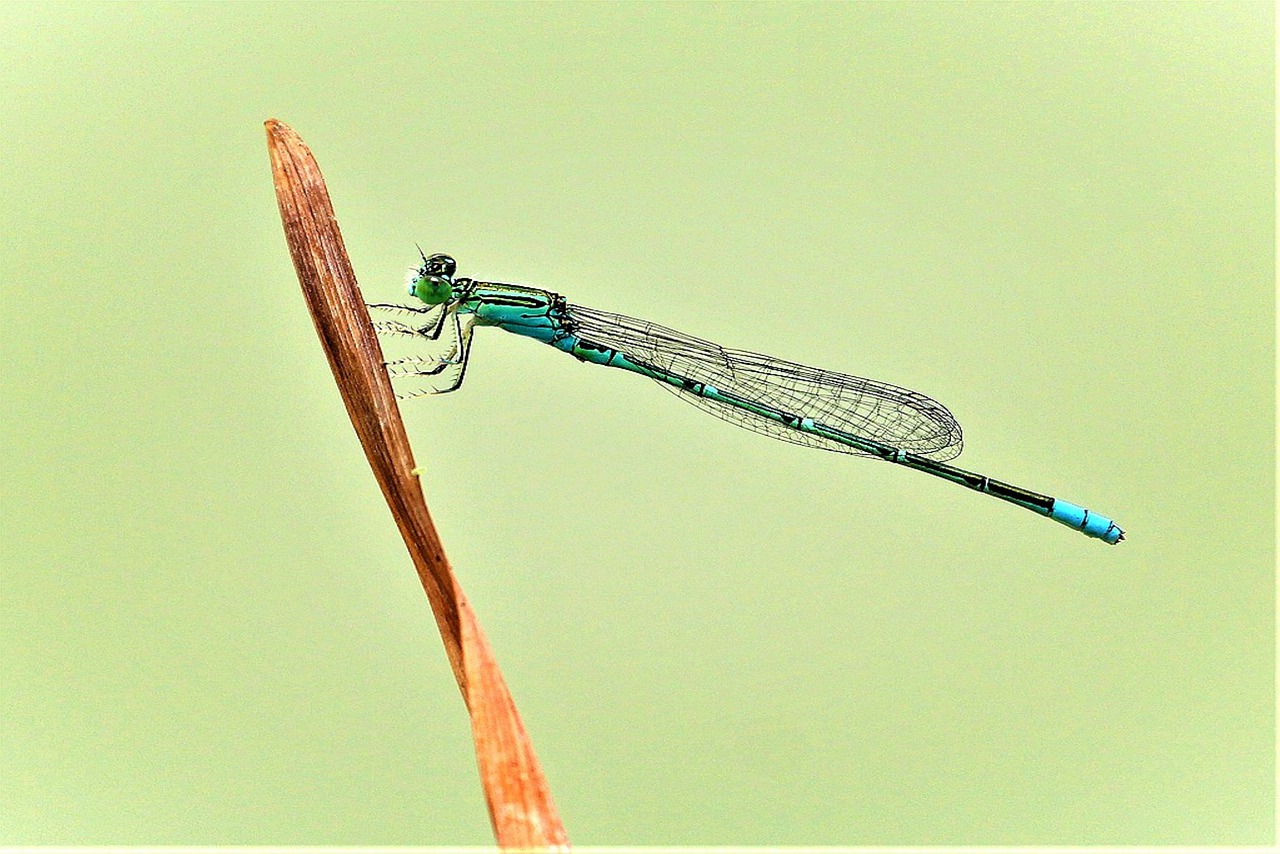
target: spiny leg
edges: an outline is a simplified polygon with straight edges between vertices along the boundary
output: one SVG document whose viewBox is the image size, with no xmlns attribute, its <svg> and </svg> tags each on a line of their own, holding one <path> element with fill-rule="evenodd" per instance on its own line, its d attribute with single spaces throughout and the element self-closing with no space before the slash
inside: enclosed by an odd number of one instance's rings
<svg viewBox="0 0 1280 854">
<path fill-rule="evenodd" d="M 387 360 L 386 364 L 410 362 L 414 360 L 453 361 L 458 350 L 459 338 L 456 328 L 456 319 L 450 328 L 452 341 L 446 337 L 444 349 L 437 346 L 449 316 L 457 313 L 457 303 L 423 310 L 399 305 L 370 304 L 371 308 L 381 311 L 420 315 L 427 314 L 433 318 L 430 324 L 418 326 L 397 320 L 383 319 L 374 320 L 372 324 L 382 342 L 385 355 L 388 349 L 408 350 L 409 358 Z M 423 345 L 432 347 L 429 356 L 423 354 Z"/>
<path fill-rule="evenodd" d="M 400 359 L 384 363 L 392 380 L 417 376 L 434 376 L 457 364 L 455 361 L 432 359 L 421 357 L 407 357 Z"/>
<path fill-rule="evenodd" d="M 414 335 L 430 340 L 436 340 L 440 335 L 447 317 L 456 309 L 456 305 L 414 307 L 398 304 L 389 304 L 367 303 L 366 307 L 371 310 L 387 314 L 397 314 L 420 318 L 427 322 L 417 326 L 397 320 L 373 320 L 374 329 L 381 333 L 392 334 Z"/>
<path fill-rule="evenodd" d="M 455 325 L 459 343 L 459 351 L 458 358 L 452 364 L 458 367 L 457 374 L 451 385 L 445 388 L 435 390 L 433 393 L 443 394 L 455 391 L 463 384 L 471 346 L 473 329 L 475 324 L 475 315 L 469 316 L 465 324 L 459 320 L 455 312 Z"/>
<path fill-rule="evenodd" d="M 460 387 L 464 376 L 470 348 L 474 317 L 469 317 L 463 322 L 455 313 L 454 321 L 450 326 L 452 343 L 447 352 L 442 355 L 423 356 L 415 355 L 387 362 L 386 367 L 394 385 L 398 384 L 396 396 L 405 399 L 431 394 L 449 393 Z M 436 382 L 423 383 L 428 379 L 434 380 L 443 377 L 443 385 Z"/>
</svg>

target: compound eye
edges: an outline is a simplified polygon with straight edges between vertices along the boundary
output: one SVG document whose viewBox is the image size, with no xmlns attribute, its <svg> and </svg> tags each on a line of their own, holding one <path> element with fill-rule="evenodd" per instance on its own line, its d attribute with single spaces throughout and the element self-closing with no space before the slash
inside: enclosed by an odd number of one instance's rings
<svg viewBox="0 0 1280 854">
<path fill-rule="evenodd" d="M 420 275 L 411 285 L 411 294 L 429 305 L 438 305 L 448 302 L 452 297 L 452 285 L 448 279 L 438 275 Z"/>
</svg>

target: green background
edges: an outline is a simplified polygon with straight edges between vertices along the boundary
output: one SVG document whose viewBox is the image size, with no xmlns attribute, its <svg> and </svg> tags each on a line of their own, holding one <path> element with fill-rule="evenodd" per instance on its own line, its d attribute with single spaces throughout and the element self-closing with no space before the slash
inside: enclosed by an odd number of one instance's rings
<svg viewBox="0 0 1280 854">
<path fill-rule="evenodd" d="M 528 341 L 481 329 L 465 389 L 404 408 L 442 538 L 501 660 L 573 839 L 580 844 L 1261 844 L 1272 840 L 1274 791 L 1274 23 L 1272 5 L 0 5 L 0 259 L 3 265 L 3 586 L 0 592 L 0 843 L 482 844 L 491 840 L 465 714 L 416 577 L 353 435 L 299 295 L 270 182 L 262 121 L 275 116 L 297 128 L 319 157 L 365 294 L 395 299 L 415 244 L 456 255 L 463 275 L 533 284 L 725 343 L 915 387 L 947 403 L 966 428 L 965 466 L 1114 515 L 1130 538 L 1113 549 L 1041 518 L 906 470 L 771 441 L 708 417 L 638 378 L 587 366 Z"/>
</svg>

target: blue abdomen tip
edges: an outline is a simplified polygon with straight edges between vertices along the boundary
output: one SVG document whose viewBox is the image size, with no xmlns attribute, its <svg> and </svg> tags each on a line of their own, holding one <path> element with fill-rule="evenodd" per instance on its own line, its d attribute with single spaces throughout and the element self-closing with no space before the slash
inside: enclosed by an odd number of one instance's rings
<svg viewBox="0 0 1280 854">
<path fill-rule="evenodd" d="M 1123 539 L 1124 533 L 1114 521 L 1102 515 L 1066 501 L 1055 499 L 1049 516 L 1054 520 L 1080 531 L 1088 536 L 1096 538 L 1113 545 Z"/>
</svg>

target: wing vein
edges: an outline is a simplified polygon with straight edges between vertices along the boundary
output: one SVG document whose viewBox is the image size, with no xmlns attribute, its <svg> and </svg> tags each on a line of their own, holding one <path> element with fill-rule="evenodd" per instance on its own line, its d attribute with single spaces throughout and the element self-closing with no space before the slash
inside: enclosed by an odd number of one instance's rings
<svg viewBox="0 0 1280 854">
<path fill-rule="evenodd" d="M 939 461 L 953 459 L 963 448 L 962 428 L 944 405 L 921 393 L 883 382 L 812 367 L 748 351 L 727 348 L 648 321 L 571 304 L 567 308 L 578 337 L 616 350 L 635 360 L 683 378 L 710 385 L 775 409 Z M 796 444 L 859 455 L 865 454 L 833 440 L 801 431 L 761 415 L 659 381 L 660 385 L 693 405 L 740 427 Z"/>
</svg>

